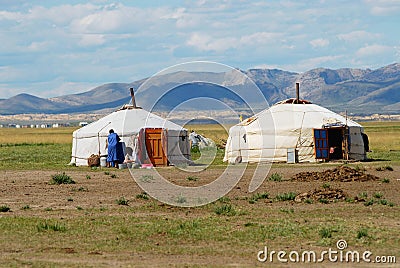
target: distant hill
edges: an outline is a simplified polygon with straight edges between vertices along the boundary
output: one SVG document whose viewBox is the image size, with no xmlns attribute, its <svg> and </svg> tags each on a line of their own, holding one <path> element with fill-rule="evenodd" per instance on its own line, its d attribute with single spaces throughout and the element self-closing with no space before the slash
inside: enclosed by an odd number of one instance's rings
<svg viewBox="0 0 400 268">
<path fill-rule="evenodd" d="M 144 84 L 147 78 L 131 83 L 115 83 L 105 84 L 83 93 L 66 95 L 48 99 L 39 98 L 28 94 L 20 94 L 8 99 L 0 99 L 0 114 L 6 115 L 28 113 L 47 113 L 51 114 L 66 113 L 77 113 L 94 112 L 107 109 L 115 109 L 130 101 L 129 88 L 133 87 L 136 89 L 143 85 L 136 95 L 137 104 L 146 109 L 171 110 L 176 106 L 193 98 L 212 98 L 234 109 L 241 109 L 246 107 L 245 102 L 224 87 L 229 87 L 234 89 L 251 102 L 250 105 L 257 105 L 260 100 L 256 96 L 252 96 L 249 82 L 228 73 L 220 73 L 204 72 L 200 73 L 182 72 L 177 72 L 158 76 L 152 79 L 150 85 Z M 396 63 L 375 70 L 342 68 L 335 70 L 323 68 L 318 68 L 302 73 L 297 73 L 274 69 L 252 69 L 241 72 L 248 76 L 260 89 L 270 105 L 284 99 L 295 97 L 294 82 L 300 82 L 300 97 L 338 112 L 346 110 L 350 113 L 359 114 L 387 113 L 400 114 L 400 64 Z M 190 103 L 190 109 L 207 110 L 214 106 L 203 101 Z M 183 81 L 206 81 L 210 83 L 188 83 L 181 85 Z M 166 89 L 172 89 L 163 98 L 157 100 Z M 222 105 L 219 109 L 224 109 Z"/>
</svg>

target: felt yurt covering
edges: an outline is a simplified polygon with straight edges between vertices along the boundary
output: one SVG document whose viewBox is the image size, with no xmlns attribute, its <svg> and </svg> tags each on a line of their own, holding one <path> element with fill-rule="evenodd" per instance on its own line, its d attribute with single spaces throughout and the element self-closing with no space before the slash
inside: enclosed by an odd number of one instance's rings
<svg viewBox="0 0 400 268">
<path fill-rule="evenodd" d="M 168 163 L 174 163 L 187 162 L 190 157 L 190 148 L 187 130 L 176 124 L 161 117 L 142 109 L 125 106 L 124 108 L 116 111 L 73 132 L 72 153 L 71 163 L 80 166 L 84 166 L 88 165 L 88 158 L 93 154 L 103 157 L 107 156 L 106 142 L 110 128 L 119 135 L 123 144 L 124 154 L 129 153 L 138 153 L 138 134 L 144 130 L 154 128 L 163 129 L 163 133 L 167 135 L 166 139 Z"/>
<path fill-rule="evenodd" d="M 296 162 L 314 162 L 322 158 L 329 160 L 332 156 L 326 154 L 326 150 L 317 150 L 315 140 L 318 142 L 317 146 L 331 147 L 330 150 L 338 149 L 340 154 L 334 158 L 345 158 L 359 160 L 366 160 L 366 141 L 363 127 L 359 124 L 321 106 L 305 101 L 297 103 L 291 99 L 280 102 L 230 128 L 225 151 L 224 161 L 231 163 L 245 162 L 249 163 L 254 162 L 288 162 L 289 153 L 294 152 L 296 156 Z M 331 134 L 326 140 L 319 140 L 317 136 L 319 128 L 323 130 L 325 134 Z M 338 148 L 334 148 L 331 143 L 335 143 Z M 322 152 L 324 157 L 318 155 Z"/>
</svg>

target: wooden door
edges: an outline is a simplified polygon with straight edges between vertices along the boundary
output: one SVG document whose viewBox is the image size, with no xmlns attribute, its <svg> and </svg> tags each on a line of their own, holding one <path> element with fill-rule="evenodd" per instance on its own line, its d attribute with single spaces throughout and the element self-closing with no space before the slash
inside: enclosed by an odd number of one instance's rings
<svg viewBox="0 0 400 268">
<path fill-rule="evenodd" d="M 163 134 L 163 129 L 161 128 L 146 128 L 145 131 L 145 141 L 147 152 L 147 154 L 153 166 L 165 166 L 167 165 L 167 161 L 166 152 L 167 151 L 166 144 L 166 140 Z"/>
<path fill-rule="evenodd" d="M 328 134 L 328 130 L 326 129 L 314 129 L 314 141 L 315 155 L 316 159 L 329 159 L 329 149 Z"/>
</svg>

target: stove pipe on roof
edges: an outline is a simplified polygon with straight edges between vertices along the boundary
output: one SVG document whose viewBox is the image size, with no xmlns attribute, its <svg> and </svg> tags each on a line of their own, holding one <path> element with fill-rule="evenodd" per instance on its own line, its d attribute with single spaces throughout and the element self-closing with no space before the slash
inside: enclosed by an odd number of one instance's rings
<svg viewBox="0 0 400 268">
<path fill-rule="evenodd" d="M 133 88 L 130 88 L 130 92 L 132 101 L 132 105 L 135 109 L 139 107 L 136 106 L 135 95 L 134 97 L 134 92 Z"/>
</svg>

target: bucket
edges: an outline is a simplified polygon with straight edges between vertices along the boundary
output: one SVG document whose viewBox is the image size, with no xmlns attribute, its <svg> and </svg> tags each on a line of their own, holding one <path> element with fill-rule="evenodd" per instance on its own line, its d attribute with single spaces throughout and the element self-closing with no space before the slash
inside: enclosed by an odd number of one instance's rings
<svg viewBox="0 0 400 268">
<path fill-rule="evenodd" d="M 100 166 L 102 167 L 106 167 L 107 162 L 106 159 L 107 161 L 106 157 L 101 157 L 100 160 Z"/>
<path fill-rule="evenodd" d="M 119 169 L 126 169 L 127 168 L 127 164 L 125 163 L 120 164 L 118 165 Z"/>
</svg>

